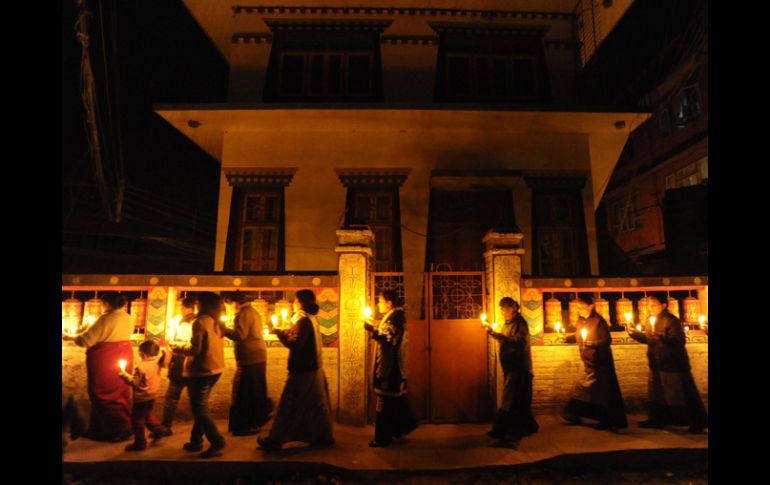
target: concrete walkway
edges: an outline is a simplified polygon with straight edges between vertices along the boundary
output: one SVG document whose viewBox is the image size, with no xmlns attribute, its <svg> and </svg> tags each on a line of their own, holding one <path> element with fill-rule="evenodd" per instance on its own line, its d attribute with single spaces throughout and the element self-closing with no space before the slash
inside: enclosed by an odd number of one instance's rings
<svg viewBox="0 0 770 485">
<path fill-rule="evenodd" d="M 420 472 L 518 467 L 530 464 L 543 463 L 641 467 L 672 462 L 683 462 L 707 458 L 708 434 L 691 435 L 683 427 L 660 430 L 641 429 L 635 423 L 643 419 L 644 415 L 629 415 L 629 428 L 616 433 L 596 430 L 586 426 L 565 425 L 559 416 L 537 416 L 541 431 L 515 445 L 498 443 L 484 435 L 490 424 L 462 424 L 422 425 L 405 440 L 390 447 L 372 449 L 366 445 L 373 435 L 373 426 L 357 427 L 335 424 L 335 446 L 328 448 L 316 448 L 300 443 L 288 443 L 281 452 L 269 452 L 256 448 L 255 436 L 235 437 L 225 434 L 227 446 L 222 457 L 206 460 L 183 450 L 182 445 L 188 438 L 192 423 L 178 423 L 173 430 L 175 434 L 141 452 L 125 452 L 126 443 L 101 443 L 82 438 L 70 443 L 63 455 L 63 470 L 77 474 L 130 472 L 135 475 L 152 469 L 156 477 L 159 470 L 177 476 L 181 473 L 199 476 L 207 474 L 213 469 L 269 472 L 273 475 L 290 472 L 299 468 L 338 472 Z M 220 431 L 228 429 L 226 421 L 217 421 Z"/>
</svg>

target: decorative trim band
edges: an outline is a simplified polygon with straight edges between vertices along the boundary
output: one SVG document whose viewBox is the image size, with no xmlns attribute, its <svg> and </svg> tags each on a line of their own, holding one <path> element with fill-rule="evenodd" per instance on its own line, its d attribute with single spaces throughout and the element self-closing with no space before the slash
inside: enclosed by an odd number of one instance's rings
<svg viewBox="0 0 770 485">
<path fill-rule="evenodd" d="M 242 168 L 237 169 L 223 169 L 228 182 L 232 186 L 258 186 L 285 187 L 290 184 L 298 168 Z"/>
<path fill-rule="evenodd" d="M 313 19 L 295 20 L 272 19 L 263 21 L 273 32 L 280 31 L 352 31 L 375 32 L 381 33 L 392 24 L 393 20 L 358 20 L 354 19 L 328 20 L 317 20 Z"/>
<path fill-rule="evenodd" d="M 437 45 L 439 41 L 438 36 L 422 35 L 383 35 L 380 40 L 382 44 L 403 45 L 409 44 L 412 45 Z"/>
<path fill-rule="evenodd" d="M 396 186 L 401 187 L 412 170 L 408 168 L 404 169 L 381 169 L 377 168 L 367 169 L 361 169 L 357 168 L 351 169 L 343 169 L 335 168 L 334 170 L 344 187 L 379 186 Z"/>
<path fill-rule="evenodd" d="M 537 176 L 524 176 L 524 180 L 531 189 L 552 188 L 577 189 L 582 189 L 587 179 L 586 177 L 578 176 L 557 176 L 553 177 Z"/>
<path fill-rule="evenodd" d="M 234 15 L 245 13 L 270 14 L 352 15 L 400 15 L 444 17 L 498 18 L 509 19 L 533 19 L 570 20 L 574 19 L 574 14 L 565 12 L 514 11 L 506 10 L 463 9 L 455 8 L 436 8 L 420 7 L 416 8 L 400 7 L 351 7 L 307 6 L 250 6 L 236 5 L 232 7 Z"/>
<path fill-rule="evenodd" d="M 428 25 L 435 31 L 440 34 L 451 33 L 496 35 L 522 36 L 541 37 L 549 31 L 550 27 L 546 25 L 508 24 L 491 24 L 469 23 L 450 23 L 428 22 Z"/>
<path fill-rule="evenodd" d="M 264 44 L 272 44 L 273 38 L 273 33 L 251 32 L 237 32 L 232 35 L 232 44 L 238 44 L 242 43 L 247 44 L 253 43 L 258 44 L 266 43 Z"/>
</svg>

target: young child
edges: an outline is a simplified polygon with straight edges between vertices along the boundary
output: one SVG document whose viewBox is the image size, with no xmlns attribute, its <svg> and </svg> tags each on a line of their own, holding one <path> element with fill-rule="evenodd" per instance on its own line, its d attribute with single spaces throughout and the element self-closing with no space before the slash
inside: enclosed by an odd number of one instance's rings
<svg viewBox="0 0 770 485">
<path fill-rule="evenodd" d="M 135 368 L 133 376 L 124 371 L 120 371 L 120 376 L 130 384 L 134 390 L 132 412 L 131 417 L 135 438 L 134 442 L 125 447 L 125 451 L 140 451 L 148 448 L 144 430 L 145 426 L 151 431 L 154 442 L 166 435 L 166 429 L 151 412 L 160 387 L 160 377 L 161 368 L 166 366 L 170 353 L 165 349 L 161 349 L 156 342 L 148 340 L 139 345 L 139 353 L 141 360 Z"/>
</svg>

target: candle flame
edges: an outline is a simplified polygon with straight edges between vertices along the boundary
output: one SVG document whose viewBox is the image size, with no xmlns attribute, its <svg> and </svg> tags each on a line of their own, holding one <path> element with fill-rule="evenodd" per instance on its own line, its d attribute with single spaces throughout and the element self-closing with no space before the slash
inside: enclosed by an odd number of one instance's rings
<svg viewBox="0 0 770 485">
<path fill-rule="evenodd" d="M 127 361 L 122 359 L 118 361 L 118 364 L 122 372 L 125 372 Z"/>
<path fill-rule="evenodd" d="M 555 325 L 555 329 L 557 333 L 560 332 L 561 327 L 561 323 L 560 322 L 556 322 Z"/>
<path fill-rule="evenodd" d="M 366 319 L 371 318 L 372 314 L 372 309 L 368 306 L 366 306 L 364 310 L 364 314 Z"/>
<path fill-rule="evenodd" d="M 223 323 L 227 323 L 228 319 L 229 318 L 225 315 L 223 315 L 220 317 L 220 321 Z"/>
<path fill-rule="evenodd" d="M 77 330 L 77 329 L 76 325 L 72 324 L 71 326 L 70 324 L 69 330 L 70 334 L 75 334 Z"/>
<path fill-rule="evenodd" d="M 497 323 L 495 322 L 494 321 L 491 325 L 493 331 L 496 330 L 497 326 Z"/>
<path fill-rule="evenodd" d="M 271 321 L 273 325 L 277 325 L 278 321 L 278 318 L 275 314 L 271 316 Z"/>
<path fill-rule="evenodd" d="M 487 315 L 486 313 L 482 313 L 480 317 L 481 321 L 485 324 L 487 323 Z"/>
<path fill-rule="evenodd" d="M 636 326 L 637 331 L 641 331 L 642 330 L 642 326 L 640 324 Z"/>
<path fill-rule="evenodd" d="M 629 323 L 633 322 L 632 321 L 633 314 L 631 313 L 625 313 L 626 322 Z"/>
<path fill-rule="evenodd" d="M 269 334 L 269 329 L 267 328 L 266 327 L 263 331 L 264 336 L 267 337 Z"/>
<path fill-rule="evenodd" d="M 287 317 L 288 312 L 286 308 L 283 308 L 281 311 L 281 318 L 285 320 Z"/>
<path fill-rule="evenodd" d="M 699 323 L 702 325 L 705 323 L 706 319 L 706 317 L 702 315 L 698 318 Z"/>
<path fill-rule="evenodd" d="M 689 331 L 689 326 L 686 326 L 684 327 L 685 331 Z"/>
<path fill-rule="evenodd" d="M 585 328 L 584 327 L 581 331 L 582 340 L 584 340 L 585 342 L 587 335 L 587 329 Z"/>
</svg>

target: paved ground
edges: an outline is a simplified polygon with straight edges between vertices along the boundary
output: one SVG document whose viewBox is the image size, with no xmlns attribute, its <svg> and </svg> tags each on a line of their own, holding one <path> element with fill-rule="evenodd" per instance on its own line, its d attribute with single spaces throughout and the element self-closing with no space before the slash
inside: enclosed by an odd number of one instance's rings
<svg viewBox="0 0 770 485">
<path fill-rule="evenodd" d="M 263 483 L 268 479 L 283 479 L 282 483 L 479 483 L 495 482 L 509 483 L 655 483 L 654 477 L 660 477 L 661 483 L 704 483 L 707 471 L 708 433 L 692 435 L 682 428 L 651 430 L 638 428 L 635 423 L 646 417 L 641 415 L 629 415 L 630 428 L 616 433 L 595 430 L 585 426 L 564 425 L 558 416 L 537 416 L 541 430 L 517 444 L 500 444 L 485 436 L 488 424 L 462 424 L 422 425 L 404 441 L 390 447 L 373 449 L 366 445 L 373 435 L 372 426 L 361 428 L 336 424 L 335 430 L 336 445 L 330 448 L 315 448 L 293 442 L 279 452 L 267 452 L 256 448 L 255 437 L 233 437 L 226 434 L 227 446 L 222 457 L 206 460 L 181 449 L 188 437 L 191 423 L 180 423 L 175 426 L 175 434 L 141 452 L 124 452 L 125 443 L 109 444 L 80 438 L 66 448 L 63 458 L 63 470 L 76 483 L 151 483 L 151 478 L 165 477 L 162 483 L 173 483 L 174 478 L 189 483 Z M 218 421 L 219 430 L 226 430 L 226 421 Z M 101 477 L 101 481 L 88 481 L 88 477 Z M 549 470 L 559 475 L 549 479 Z M 527 481 L 505 481 L 524 479 L 529 474 Z"/>
</svg>

